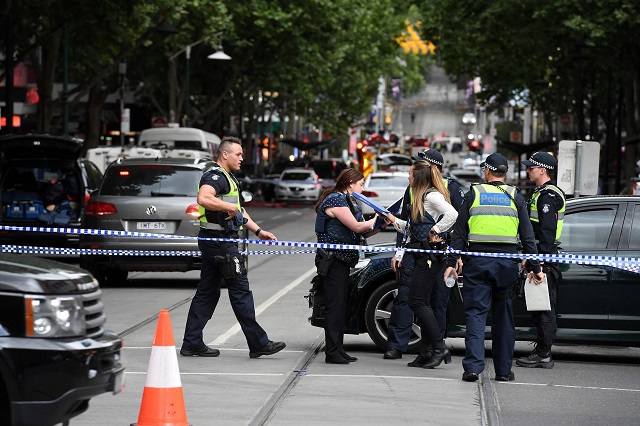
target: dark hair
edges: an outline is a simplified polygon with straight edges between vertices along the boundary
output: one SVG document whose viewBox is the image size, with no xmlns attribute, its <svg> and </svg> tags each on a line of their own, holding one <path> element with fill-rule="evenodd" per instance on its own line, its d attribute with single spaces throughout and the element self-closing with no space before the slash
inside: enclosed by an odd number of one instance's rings
<svg viewBox="0 0 640 426">
<path fill-rule="evenodd" d="M 237 144 L 241 146 L 242 146 L 242 143 L 240 139 L 236 137 L 231 136 L 227 136 L 222 139 L 217 151 L 217 156 L 220 157 L 223 151 L 224 152 L 231 152 L 231 147 L 233 144 Z"/>
<path fill-rule="evenodd" d="M 328 195 L 335 191 L 339 192 L 343 192 L 348 188 L 350 184 L 358 181 L 363 179 L 364 175 L 360 172 L 352 168 L 347 168 L 342 171 L 336 180 L 335 186 L 329 188 L 324 191 L 318 200 L 314 207 L 315 211 L 317 212 L 319 206 L 324 200 Z"/>
</svg>

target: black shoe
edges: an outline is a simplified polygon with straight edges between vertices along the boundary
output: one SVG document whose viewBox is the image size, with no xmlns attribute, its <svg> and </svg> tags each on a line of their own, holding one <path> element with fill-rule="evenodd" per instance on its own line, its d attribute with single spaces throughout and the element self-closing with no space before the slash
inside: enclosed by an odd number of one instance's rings
<svg viewBox="0 0 640 426">
<path fill-rule="evenodd" d="M 206 345 L 205 347 L 197 350 L 192 350 L 184 349 L 184 346 L 180 351 L 180 355 L 185 357 L 190 356 L 212 357 L 216 357 L 220 355 L 220 351 L 216 349 L 210 348 Z"/>
<path fill-rule="evenodd" d="M 358 358 L 356 357 L 351 356 L 344 351 L 341 351 L 340 354 L 343 358 L 350 362 L 354 362 L 358 360 Z"/>
<path fill-rule="evenodd" d="M 384 359 L 401 359 L 402 357 L 402 353 L 400 350 L 393 348 L 388 348 L 386 352 L 384 353 L 383 358 Z"/>
<path fill-rule="evenodd" d="M 545 368 L 549 369 L 554 367 L 554 362 L 552 358 L 551 353 L 546 354 L 542 354 L 535 352 L 533 352 L 526 357 L 522 357 L 516 360 L 516 365 L 523 367 L 532 368 Z"/>
<path fill-rule="evenodd" d="M 418 355 L 414 361 L 408 363 L 407 365 L 411 367 L 422 367 L 430 360 L 431 356 L 431 352 L 430 350 L 427 354 L 423 355 Z"/>
<path fill-rule="evenodd" d="M 335 357 L 326 357 L 324 361 L 328 364 L 350 364 L 350 361 L 344 358 L 340 355 L 339 355 Z"/>
<path fill-rule="evenodd" d="M 251 359 L 252 358 L 257 358 L 263 355 L 272 355 L 280 351 L 286 347 L 286 344 L 283 342 L 276 342 L 270 341 L 266 345 L 256 351 L 250 351 L 249 355 Z"/>
<path fill-rule="evenodd" d="M 462 376 L 462 380 L 468 382 L 473 382 L 478 381 L 479 376 L 477 375 L 479 374 L 475 373 L 464 372 Z"/>
<path fill-rule="evenodd" d="M 496 375 L 495 378 L 496 381 L 514 381 L 515 379 L 515 375 L 512 370 L 506 375 Z"/>
<path fill-rule="evenodd" d="M 447 364 L 451 363 L 451 355 L 448 349 L 445 347 L 441 349 L 435 349 L 432 351 L 432 355 L 430 359 L 421 367 L 425 368 L 432 369 L 440 365 L 443 361 Z"/>
</svg>

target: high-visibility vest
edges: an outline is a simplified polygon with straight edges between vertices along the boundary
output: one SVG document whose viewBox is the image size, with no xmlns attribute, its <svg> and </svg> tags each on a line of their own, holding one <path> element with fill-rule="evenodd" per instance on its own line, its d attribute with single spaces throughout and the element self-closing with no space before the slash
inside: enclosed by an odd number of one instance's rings
<svg viewBox="0 0 640 426">
<path fill-rule="evenodd" d="M 499 187 L 489 184 L 472 185 L 472 189 L 475 193 L 475 199 L 469 210 L 469 242 L 496 243 L 517 244 L 517 240 L 519 221 L 517 208 L 514 201 L 516 188 L 505 184 L 507 193 L 503 192 Z"/>
<path fill-rule="evenodd" d="M 537 207 L 537 203 L 538 199 L 543 191 L 547 189 L 554 192 L 561 197 L 563 203 L 561 208 L 557 212 L 558 215 L 557 220 L 557 226 L 555 240 L 558 241 L 560 240 L 563 224 L 564 215 L 566 206 L 566 201 L 564 193 L 561 189 L 554 185 L 550 184 L 546 185 L 538 191 L 534 192 L 534 193 L 530 201 L 530 220 L 533 222 L 539 222 L 539 216 Z"/>
<path fill-rule="evenodd" d="M 199 218 L 201 223 L 207 223 L 204 227 L 213 230 L 225 230 L 225 220 L 226 212 L 217 212 L 206 210 L 203 206 L 199 205 Z M 240 200 L 239 184 L 224 168 L 220 167 L 215 170 L 222 171 L 230 186 L 230 191 L 225 194 L 216 194 L 216 198 L 237 205 L 238 211 L 242 211 Z M 244 227 L 240 226 L 236 230 L 240 230 Z M 213 218 L 213 221 L 208 220 Z"/>
</svg>

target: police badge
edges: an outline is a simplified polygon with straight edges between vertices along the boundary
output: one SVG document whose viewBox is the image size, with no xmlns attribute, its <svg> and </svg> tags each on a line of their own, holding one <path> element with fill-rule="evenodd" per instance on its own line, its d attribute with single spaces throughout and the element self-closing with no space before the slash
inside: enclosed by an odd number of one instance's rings
<svg viewBox="0 0 640 426">
<path fill-rule="evenodd" d="M 544 213 L 548 213 L 550 209 L 550 205 L 548 204 L 544 204 L 542 207 L 542 212 Z"/>
</svg>

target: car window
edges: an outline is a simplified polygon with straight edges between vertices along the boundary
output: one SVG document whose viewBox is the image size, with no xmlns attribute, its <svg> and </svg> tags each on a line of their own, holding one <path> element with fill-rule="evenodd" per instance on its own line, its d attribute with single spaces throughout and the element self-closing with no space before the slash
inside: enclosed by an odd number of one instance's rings
<svg viewBox="0 0 640 426">
<path fill-rule="evenodd" d="M 371 176 L 368 184 L 368 188 L 385 187 L 405 187 L 409 184 L 407 176 Z"/>
<path fill-rule="evenodd" d="M 283 180 L 304 181 L 313 181 L 314 179 L 314 175 L 304 172 L 288 172 L 283 174 L 282 179 Z"/>
<path fill-rule="evenodd" d="M 98 188 L 103 176 L 101 170 L 92 162 L 84 159 L 83 164 L 86 171 L 88 184 L 88 188 L 89 192 Z"/>
<path fill-rule="evenodd" d="M 590 249 L 594 250 L 606 248 L 613 225 L 616 214 L 616 207 L 601 209 L 584 211 L 567 214 L 564 219 L 563 228 L 560 240 L 562 249 L 569 252 L 573 249 Z"/>
<path fill-rule="evenodd" d="M 640 249 L 640 205 L 636 205 L 633 217 L 629 246 L 630 249 Z"/>
<path fill-rule="evenodd" d="M 159 166 L 148 165 L 112 167 L 106 173 L 100 195 L 125 196 L 197 196 L 198 185 L 202 172 L 198 169 L 163 165 Z"/>
</svg>

